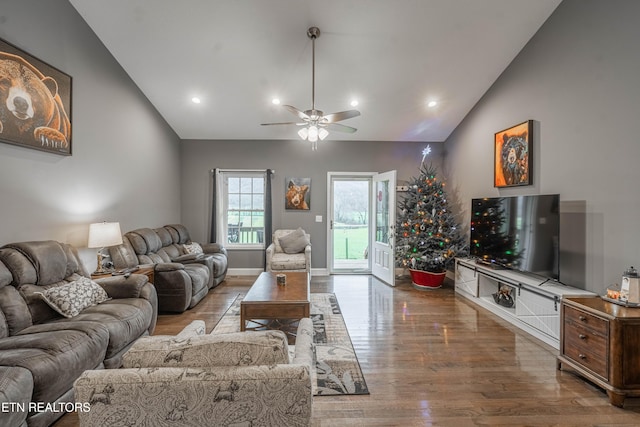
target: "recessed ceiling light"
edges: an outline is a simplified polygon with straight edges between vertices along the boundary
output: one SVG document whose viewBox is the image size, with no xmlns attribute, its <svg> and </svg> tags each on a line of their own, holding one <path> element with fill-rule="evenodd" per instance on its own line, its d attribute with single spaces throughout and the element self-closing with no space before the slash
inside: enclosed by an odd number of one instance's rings
<svg viewBox="0 0 640 427">
<path fill-rule="evenodd" d="M 432 108 L 438 105 L 437 101 L 433 101 L 433 100 L 429 102 L 428 102 L 427 106 L 431 108 Z"/>
<path fill-rule="evenodd" d="M 354 99 L 355 100 L 352 100 L 350 104 L 352 107 L 356 107 L 359 103 L 358 100 Z"/>
<path fill-rule="evenodd" d="M 193 103 L 198 104 L 202 103 L 201 102 L 201 99 L 198 97 L 194 97 L 191 99 Z"/>
<path fill-rule="evenodd" d="M 278 98 L 274 98 L 273 97 L 272 102 L 275 105 L 279 105 L 280 103 L 280 99 Z"/>
</svg>

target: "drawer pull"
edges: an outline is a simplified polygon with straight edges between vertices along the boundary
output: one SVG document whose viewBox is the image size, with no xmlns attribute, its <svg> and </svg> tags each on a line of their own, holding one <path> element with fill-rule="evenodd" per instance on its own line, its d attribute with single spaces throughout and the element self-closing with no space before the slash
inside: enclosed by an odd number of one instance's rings
<svg viewBox="0 0 640 427">
<path fill-rule="evenodd" d="M 579 334 L 579 338 L 582 340 L 586 340 L 587 338 L 587 336 L 583 334 Z"/>
<path fill-rule="evenodd" d="M 583 354 L 579 354 L 578 357 L 583 360 L 584 360 L 588 357 L 587 356 Z"/>
<path fill-rule="evenodd" d="M 580 315 L 579 318 L 579 320 L 584 322 L 585 320 L 586 322 L 586 317 L 582 315 Z"/>
</svg>

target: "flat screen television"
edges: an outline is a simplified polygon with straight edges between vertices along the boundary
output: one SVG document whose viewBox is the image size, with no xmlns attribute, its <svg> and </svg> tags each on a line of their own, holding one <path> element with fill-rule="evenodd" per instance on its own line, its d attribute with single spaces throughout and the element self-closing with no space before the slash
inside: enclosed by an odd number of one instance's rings
<svg viewBox="0 0 640 427">
<path fill-rule="evenodd" d="M 472 199 L 470 235 L 470 255 L 481 261 L 501 267 L 522 271 L 557 280 L 559 279 L 559 241 L 560 231 L 559 194 L 550 195 L 531 195 Z"/>
</svg>

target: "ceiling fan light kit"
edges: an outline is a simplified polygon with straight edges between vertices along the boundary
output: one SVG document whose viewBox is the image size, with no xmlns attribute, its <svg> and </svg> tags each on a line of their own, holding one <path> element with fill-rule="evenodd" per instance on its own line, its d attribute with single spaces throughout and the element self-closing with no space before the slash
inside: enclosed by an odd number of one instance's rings
<svg viewBox="0 0 640 427">
<path fill-rule="evenodd" d="M 302 122 L 263 123 L 262 126 L 277 125 L 287 125 L 304 126 L 297 132 L 301 139 L 311 142 L 312 150 L 317 150 L 317 143 L 318 139 L 323 140 L 329 135 L 329 130 L 340 132 L 352 133 L 356 132 L 356 128 L 336 123 L 337 122 L 359 116 L 360 112 L 356 110 L 350 110 L 324 115 L 323 111 L 315 109 L 315 41 L 320 35 L 320 30 L 316 27 L 310 27 L 307 31 L 307 35 L 312 41 L 312 108 L 308 110 L 302 111 L 290 105 L 282 105 L 288 110 L 302 120 Z"/>
</svg>

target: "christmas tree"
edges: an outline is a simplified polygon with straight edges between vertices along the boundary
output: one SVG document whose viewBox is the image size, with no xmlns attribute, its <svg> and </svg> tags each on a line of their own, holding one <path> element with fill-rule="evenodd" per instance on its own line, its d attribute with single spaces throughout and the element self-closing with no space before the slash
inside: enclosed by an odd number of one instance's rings
<svg viewBox="0 0 640 427">
<path fill-rule="evenodd" d="M 454 215 L 450 210 L 445 189 L 445 183 L 438 179 L 436 168 L 431 165 L 424 166 L 424 157 L 420 170 L 420 175 L 411 179 L 404 199 L 400 202 L 396 228 L 396 260 L 398 265 L 407 268 L 432 272 L 442 272 L 452 265 L 455 257 L 468 254 L 466 238 L 462 233 Z"/>
</svg>

